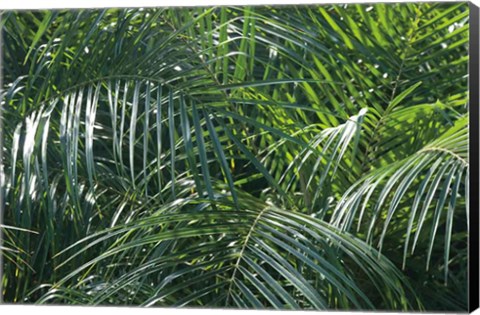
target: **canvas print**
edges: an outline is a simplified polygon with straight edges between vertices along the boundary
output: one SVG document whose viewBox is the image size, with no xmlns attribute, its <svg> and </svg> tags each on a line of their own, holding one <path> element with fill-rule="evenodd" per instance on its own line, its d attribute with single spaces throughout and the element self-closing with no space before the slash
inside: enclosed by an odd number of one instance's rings
<svg viewBox="0 0 480 315">
<path fill-rule="evenodd" d="M 468 310 L 468 257 L 470 175 L 469 170 L 469 4 L 465 2 L 408 2 L 396 3 L 263 6 L 173 7 L 3 11 L 1 15 L 2 43 L 1 182 L 2 238 L 1 296 L 5 304 L 39 304 L 258 309 L 444 311 L 462 312 Z"/>
</svg>

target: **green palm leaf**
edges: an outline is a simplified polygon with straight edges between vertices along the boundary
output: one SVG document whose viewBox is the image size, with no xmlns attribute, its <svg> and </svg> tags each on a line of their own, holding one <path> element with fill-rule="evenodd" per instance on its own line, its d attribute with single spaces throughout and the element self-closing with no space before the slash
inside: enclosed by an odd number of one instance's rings
<svg viewBox="0 0 480 315">
<path fill-rule="evenodd" d="M 377 259 L 377 254 L 369 249 L 366 244 L 356 240 L 349 235 L 341 233 L 322 221 L 269 206 L 242 196 L 240 210 L 234 210 L 234 204 L 219 202 L 217 210 L 208 209 L 208 200 L 185 199 L 180 203 L 164 205 L 151 215 L 134 221 L 129 224 L 100 232 L 80 241 L 66 249 L 60 256 L 68 255 L 59 268 L 71 267 L 76 258 L 83 255 L 97 246 L 104 248 L 103 254 L 80 266 L 53 286 L 40 301 L 58 301 L 58 292 L 67 297 L 71 289 L 80 288 L 91 292 L 92 288 L 73 279 L 85 279 L 93 269 L 106 271 L 105 278 L 97 281 L 97 286 L 108 286 L 112 290 L 102 290 L 92 296 L 88 304 L 120 303 L 117 298 L 130 291 L 128 301 L 150 305 L 168 305 L 172 293 L 185 297 L 174 304 L 181 305 L 201 305 L 215 301 L 218 306 L 293 308 L 361 307 L 372 309 L 373 305 L 368 296 L 372 293 L 360 287 L 367 284 L 379 292 L 386 307 L 400 308 L 409 307 L 403 300 L 404 293 L 402 286 L 409 291 L 408 285 L 393 265 L 384 258 Z M 353 271 L 355 265 L 369 280 L 365 284 L 356 283 Z M 150 283 L 153 295 L 142 295 L 140 283 Z M 124 271 L 109 272 L 107 265 L 115 264 Z M 164 246 L 169 247 L 169 253 L 157 253 Z M 138 256 L 137 252 L 147 252 L 147 260 Z M 171 267 L 183 266 L 171 274 Z M 199 207 L 203 210 L 193 210 Z"/>
<path fill-rule="evenodd" d="M 414 231 L 414 240 L 410 250 L 413 252 L 427 217 L 434 220 L 431 228 L 427 259 L 427 269 L 430 260 L 437 230 L 441 219 L 448 220 L 445 236 L 445 265 L 448 265 L 449 257 L 449 245 L 451 238 L 451 224 L 461 181 L 468 172 L 468 116 L 457 120 L 456 124 L 436 140 L 430 143 L 413 155 L 397 162 L 374 171 L 367 175 L 349 189 L 335 209 L 332 221 L 335 225 L 341 226 L 345 229 L 349 229 L 357 212 L 359 212 L 358 229 L 360 227 L 367 208 L 370 202 L 375 206 L 369 220 L 367 240 L 372 240 L 382 210 L 388 199 L 390 204 L 387 210 L 379 240 L 380 249 L 389 226 L 396 212 L 406 198 L 411 198 L 413 190 L 414 199 L 410 210 L 407 214 L 408 220 L 403 263 L 404 267 L 410 243 L 410 237 Z M 430 210 L 434 215 L 427 215 L 435 195 L 437 195 L 435 208 Z M 381 192 L 372 203 L 371 198 L 376 190 Z M 449 197 L 448 214 L 444 211 L 447 206 L 447 197 Z M 445 276 L 449 273 L 446 267 Z M 468 203 L 468 199 L 463 201 Z"/>
<path fill-rule="evenodd" d="M 5 226 L 2 254 L 6 257 L 2 282 L 2 295 L 7 302 L 204 306 L 292 309 L 462 309 L 466 308 L 467 258 L 469 173 L 468 144 L 468 6 L 463 3 L 407 3 L 402 4 L 248 7 L 115 9 L 66 11 L 4 12 L 0 23 L 3 32 L 2 153 L 1 195 Z"/>
</svg>

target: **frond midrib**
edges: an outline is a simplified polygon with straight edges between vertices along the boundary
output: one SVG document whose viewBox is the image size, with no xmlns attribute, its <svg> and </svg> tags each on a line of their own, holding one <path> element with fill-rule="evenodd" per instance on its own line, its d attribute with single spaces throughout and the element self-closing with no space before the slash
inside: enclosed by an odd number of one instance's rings
<svg viewBox="0 0 480 315">
<path fill-rule="evenodd" d="M 269 207 L 266 207 L 262 210 L 261 210 L 255 219 L 247 234 L 244 242 L 238 256 L 236 263 L 235 263 L 231 278 L 228 280 L 229 284 L 229 286 L 226 299 L 225 306 L 228 306 L 229 298 L 230 300 L 231 292 L 233 287 L 233 283 L 235 279 L 236 273 L 239 268 L 240 264 L 242 260 L 248 243 L 250 238 L 253 233 L 256 226 L 258 222 L 264 213 L 268 210 L 269 210 Z"/>
</svg>

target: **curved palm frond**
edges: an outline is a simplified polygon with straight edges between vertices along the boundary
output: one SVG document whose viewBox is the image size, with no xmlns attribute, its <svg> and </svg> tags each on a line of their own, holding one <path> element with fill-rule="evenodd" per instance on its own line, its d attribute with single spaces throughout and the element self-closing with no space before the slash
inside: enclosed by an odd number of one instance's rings
<svg viewBox="0 0 480 315">
<path fill-rule="evenodd" d="M 347 307 L 374 308 L 370 297 L 373 289 L 382 297 L 375 303 L 390 308 L 402 308 L 409 307 L 404 300 L 405 290 L 411 291 L 402 276 L 388 260 L 381 258 L 365 244 L 347 234 L 341 233 L 322 221 L 264 204 L 242 196 L 242 210 L 235 210 L 234 204 L 220 201 L 215 205 L 217 210 L 213 210 L 209 200 L 187 199 L 164 205 L 151 215 L 120 226 L 97 233 L 77 242 L 58 255 L 66 257 L 58 268 L 73 270 L 50 289 L 40 301 L 56 302 L 68 297 L 71 288 L 80 289 L 91 304 L 122 303 L 117 297 L 128 296 L 125 302 L 149 305 L 208 305 L 245 307 L 302 308 L 325 309 L 331 307 Z M 104 253 L 74 269 L 70 264 L 99 245 Z M 97 270 L 97 279 L 87 278 L 93 269 Z M 176 301 L 173 295 L 184 297 Z M 364 278 L 360 284 L 354 279 Z M 115 270 L 107 266 L 118 266 Z"/>
<path fill-rule="evenodd" d="M 338 204 L 333 215 L 332 223 L 348 230 L 358 214 L 358 230 L 365 215 L 369 217 L 367 240 L 372 241 L 373 236 L 378 234 L 379 220 L 384 221 L 379 238 L 379 244 L 381 248 L 389 226 L 398 209 L 406 205 L 405 200 L 410 200 L 414 196 L 412 206 L 407 213 L 408 221 L 404 248 L 404 266 L 410 243 L 410 235 L 414 234 L 411 249 L 412 254 L 427 219 L 431 220 L 427 261 L 427 270 L 429 264 L 436 235 L 441 221 L 445 223 L 445 265 L 448 265 L 452 228 L 457 201 L 461 189 L 467 187 L 465 180 L 468 179 L 468 115 L 456 121 L 456 125 L 413 155 L 372 172 L 353 185 Z M 386 217 L 380 218 L 380 213 L 389 202 Z M 369 204 L 373 205 L 373 211 L 369 215 L 366 209 Z M 445 278 L 449 269 L 445 268 Z M 469 201 L 464 199 L 465 206 Z M 380 191 L 378 195 L 374 193 Z"/>
</svg>

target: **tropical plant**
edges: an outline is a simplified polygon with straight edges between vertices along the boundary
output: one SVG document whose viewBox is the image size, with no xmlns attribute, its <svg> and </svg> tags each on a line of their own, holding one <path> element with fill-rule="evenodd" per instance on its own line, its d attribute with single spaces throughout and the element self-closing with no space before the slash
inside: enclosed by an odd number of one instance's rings
<svg viewBox="0 0 480 315">
<path fill-rule="evenodd" d="M 260 308 L 446 310 L 467 309 L 467 256 L 469 175 L 467 74 L 469 9 L 466 3 L 405 3 L 397 4 L 260 7 L 167 8 L 2 12 L 4 85 L 2 94 L 3 156 L 4 174 L 0 174 L 4 210 L 2 295 L 5 302 Z"/>
</svg>

